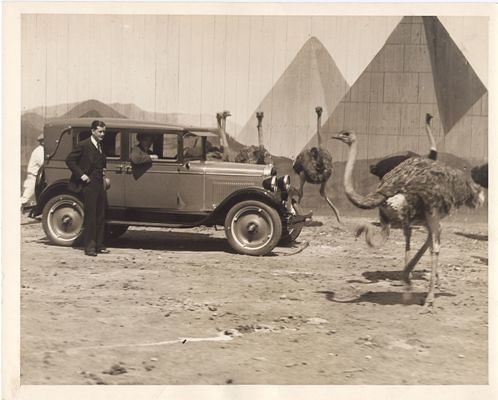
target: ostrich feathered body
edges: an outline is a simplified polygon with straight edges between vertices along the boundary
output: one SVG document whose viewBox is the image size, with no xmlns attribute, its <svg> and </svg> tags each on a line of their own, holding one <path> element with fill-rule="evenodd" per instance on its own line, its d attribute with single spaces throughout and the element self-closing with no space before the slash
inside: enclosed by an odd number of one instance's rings
<svg viewBox="0 0 498 400">
<path fill-rule="evenodd" d="M 436 212 L 442 218 L 463 205 L 474 208 L 479 204 L 480 188 L 465 175 L 462 171 L 449 167 L 443 163 L 420 157 L 412 157 L 403 162 L 384 176 L 375 193 L 382 195 L 386 199 L 380 207 L 382 214 L 393 222 L 410 223 L 423 220 L 426 212 Z"/>
<path fill-rule="evenodd" d="M 311 149 L 302 151 L 297 157 L 293 165 L 294 171 L 298 174 L 304 171 L 306 182 L 310 183 L 319 184 L 328 180 L 332 173 L 332 158 L 329 152 L 323 148 L 312 147 Z"/>
<path fill-rule="evenodd" d="M 379 161 L 375 164 L 370 166 L 370 172 L 374 175 L 381 179 L 389 172 L 397 166 L 408 159 L 412 157 L 418 157 L 418 154 L 410 151 L 405 152 L 407 153 L 387 157 Z"/>
<path fill-rule="evenodd" d="M 240 151 L 236 156 L 234 161 L 237 163 L 256 164 L 267 164 L 271 162 L 271 155 L 266 149 L 262 149 L 258 146 L 253 145 L 248 147 L 247 147 Z"/>
</svg>

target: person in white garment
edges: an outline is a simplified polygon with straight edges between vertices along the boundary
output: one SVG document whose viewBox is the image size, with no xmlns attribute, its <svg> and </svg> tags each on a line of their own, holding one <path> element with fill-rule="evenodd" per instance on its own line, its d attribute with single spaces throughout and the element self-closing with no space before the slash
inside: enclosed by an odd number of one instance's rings
<svg viewBox="0 0 498 400">
<path fill-rule="evenodd" d="M 35 192 L 35 187 L 36 179 L 38 172 L 44 161 L 44 137 L 41 133 L 37 138 L 39 145 L 35 148 L 31 154 L 28 165 L 27 170 L 27 175 L 23 185 L 23 191 L 21 199 L 21 209 L 26 206 L 33 196 Z"/>
</svg>

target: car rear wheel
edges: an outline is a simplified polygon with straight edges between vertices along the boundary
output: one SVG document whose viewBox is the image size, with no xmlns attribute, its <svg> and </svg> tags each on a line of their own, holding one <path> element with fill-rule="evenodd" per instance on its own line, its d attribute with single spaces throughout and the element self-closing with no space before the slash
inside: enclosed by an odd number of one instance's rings
<svg viewBox="0 0 498 400">
<path fill-rule="evenodd" d="M 260 256 L 265 255 L 272 251 L 280 240 L 282 232 L 282 222 L 279 213 L 272 207 L 262 202 L 254 200 L 247 200 L 234 205 L 227 214 L 225 220 L 225 232 L 229 243 L 233 249 L 239 253 L 249 255 Z"/>
<path fill-rule="evenodd" d="M 42 221 L 43 228 L 50 242 L 57 245 L 66 246 L 70 246 L 74 244 L 82 234 L 83 221 L 84 217 L 84 211 L 83 204 L 80 199 L 72 195 L 66 194 L 61 194 L 49 200 L 43 208 Z"/>
<path fill-rule="evenodd" d="M 303 220 L 303 222 L 297 223 L 283 230 L 282 236 L 279 245 L 284 246 L 288 245 L 293 242 L 298 238 L 301 233 L 305 223 Z M 293 202 L 292 206 L 294 215 L 303 215 L 302 209 L 297 202 Z"/>
</svg>

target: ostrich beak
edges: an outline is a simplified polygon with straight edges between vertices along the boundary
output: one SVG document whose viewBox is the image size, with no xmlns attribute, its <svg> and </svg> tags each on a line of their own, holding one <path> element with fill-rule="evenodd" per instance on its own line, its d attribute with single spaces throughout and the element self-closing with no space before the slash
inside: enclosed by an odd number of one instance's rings
<svg viewBox="0 0 498 400">
<path fill-rule="evenodd" d="M 332 139 L 341 140 L 341 139 L 340 135 L 334 135 L 336 136 L 331 136 Z"/>
</svg>

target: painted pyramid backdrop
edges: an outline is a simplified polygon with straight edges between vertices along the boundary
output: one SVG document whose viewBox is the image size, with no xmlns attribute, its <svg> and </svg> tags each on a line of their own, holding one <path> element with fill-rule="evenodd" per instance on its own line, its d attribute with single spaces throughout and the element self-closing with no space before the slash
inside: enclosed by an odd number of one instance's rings
<svg viewBox="0 0 498 400">
<path fill-rule="evenodd" d="M 347 156 L 347 148 L 330 139 L 331 134 L 345 128 L 355 129 L 359 137 L 359 159 L 372 159 L 408 149 L 423 154 L 428 153 L 428 143 L 424 129 L 424 116 L 428 112 L 434 115 L 433 128 L 440 151 L 450 152 L 469 159 L 483 160 L 487 158 L 487 95 L 486 90 L 468 62 L 436 17 L 404 17 L 382 48 L 341 101 L 323 127 L 324 141 L 336 161 L 344 161 Z"/>
<path fill-rule="evenodd" d="M 317 38 L 312 37 L 302 47 L 288 67 L 253 113 L 237 138 L 244 143 L 257 144 L 256 112 L 261 110 L 265 113 L 263 124 L 265 145 L 273 155 L 296 155 L 316 133 L 316 124 L 312 122 L 316 119 L 314 108 L 317 104 L 323 107 L 324 113 L 322 118 L 326 119 L 334 109 L 347 91 L 349 86 L 328 51 Z"/>
</svg>

